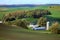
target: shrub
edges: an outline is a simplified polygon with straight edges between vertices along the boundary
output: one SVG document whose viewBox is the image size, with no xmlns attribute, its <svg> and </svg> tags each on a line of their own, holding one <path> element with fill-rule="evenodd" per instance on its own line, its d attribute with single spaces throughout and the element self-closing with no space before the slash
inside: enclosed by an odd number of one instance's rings
<svg viewBox="0 0 60 40">
<path fill-rule="evenodd" d="M 41 9 L 35 9 L 37 10 L 33 10 L 33 15 L 31 15 L 35 18 L 39 18 L 44 16 L 45 15 L 51 15 L 51 12 L 47 10 Z"/>
<path fill-rule="evenodd" d="M 18 20 L 16 23 L 16 25 L 26 29 L 28 29 L 27 25 L 29 24 L 28 21 L 24 20 Z"/>
<path fill-rule="evenodd" d="M 56 22 L 55 23 L 54 22 L 50 28 L 50 31 L 53 33 L 58 33 L 56 34 L 60 33 L 59 29 L 60 31 L 60 27 L 59 24 L 60 23 Z"/>
<path fill-rule="evenodd" d="M 38 20 L 37 24 L 40 26 L 46 26 L 47 19 L 43 17 L 42 17 Z"/>
</svg>

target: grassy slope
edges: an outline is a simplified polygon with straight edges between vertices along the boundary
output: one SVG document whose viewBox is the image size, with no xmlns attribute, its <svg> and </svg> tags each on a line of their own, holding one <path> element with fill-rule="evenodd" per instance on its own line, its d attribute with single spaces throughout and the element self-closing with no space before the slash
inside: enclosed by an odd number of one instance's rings
<svg viewBox="0 0 60 40">
<path fill-rule="evenodd" d="M 60 35 L 56 34 L 52 34 L 44 33 L 42 32 L 49 32 L 47 31 L 34 31 L 28 30 L 21 28 L 17 27 L 13 27 L 1 24 L 0 25 L 0 40 L 38 40 L 36 39 L 41 40 L 60 40 Z"/>
<path fill-rule="evenodd" d="M 60 6 L 54 6 L 54 8 L 48 8 L 48 10 L 50 10 L 52 14 L 51 17 L 60 18 Z"/>
</svg>

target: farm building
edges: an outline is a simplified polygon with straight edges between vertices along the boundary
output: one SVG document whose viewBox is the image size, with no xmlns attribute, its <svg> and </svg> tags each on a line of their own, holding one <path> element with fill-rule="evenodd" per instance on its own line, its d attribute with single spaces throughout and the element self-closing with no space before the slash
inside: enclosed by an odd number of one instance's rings
<svg viewBox="0 0 60 40">
<path fill-rule="evenodd" d="M 0 23 L 3 23 L 1 20 Z"/>
<path fill-rule="evenodd" d="M 36 24 L 34 25 L 35 24 L 30 24 L 28 27 L 34 30 L 49 30 L 49 22 L 47 22 L 46 25 L 46 27 L 38 27 L 40 26 Z"/>
</svg>

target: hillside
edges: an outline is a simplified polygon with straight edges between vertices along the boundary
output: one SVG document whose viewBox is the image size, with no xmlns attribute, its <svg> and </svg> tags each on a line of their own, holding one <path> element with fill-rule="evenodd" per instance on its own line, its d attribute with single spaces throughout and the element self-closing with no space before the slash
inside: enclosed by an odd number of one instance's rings
<svg viewBox="0 0 60 40">
<path fill-rule="evenodd" d="M 22 5 L 22 6 L 21 5 L 17 5 L 17 6 L 13 7 L 14 5 L 7 5 L 6 7 L 4 5 L 2 5 L 3 7 L 2 8 L 0 7 L 0 10 L 2 10 L 2 11 L 0 11 L 0 20 L 2 20 L 2 19 L 4 17 L 4 15 L 15 11 L 20 11 L 20 10 L 35 10 L 35 9 L 46 9 L 49 10 L 51 12 L 51 15 L 49 16 L 49 18 L 57 19 L 60 20 L 59 18 L 60 18 L 60 5 L 59 4 L 50 4 L 50 5 L 48 5 L 46 4 L 46 5 Z M 18 6 L 20 6 L 18 7 Z M 0 5 L 1 6 L 1 5 Z M 31 7 L 30 7 L 31 6 Z M 50 8 L 51 7 L 51 8 Z"/>
<path fill-rule="evenodd" d="M 11 26 L 3 24 L 0 24 L 0 40 L 38 40 L 36 39 L 41 40 L 60 40 L 60 34 L 50 34 L 49 31 L 44 30 L 38 31 L 30 30 L 24 29 L 20 27 Z M 60 21 L 60 6 L 52 6 L 50 9 L 50 6 L 36 6 L 34 7 L 22 7 L 8 8 L 4 7 L 0 8 L 0 20 L 2 20 L 2 18 L 3 18 L 5 14 L 11 13 L 16 11 L 25 10 L 30 10 L 41 9 L 45 9 L 50 11 L 51 13 L 51 15 L 47 16 L 48 19 L 52 21 L 56 20 L 59 21 Z M 26 19 L 31 21 L 33 19 L 31 18 Z M 35 20 L 34 18 L 33 20 Z"/>
<path fill-rule="evenodd" d="M 28 30 L 21 28 L 17 27 L 13 27 L 2 24 L 0 24 L 0 40 L 38 40 L 36 39 L 41 40 L 60 40 L 60 35 L 56 34 L 52 34 L 42 33 L 43 32 L 48 32 L 46 31 L 34 31 Z"/>
</svg>

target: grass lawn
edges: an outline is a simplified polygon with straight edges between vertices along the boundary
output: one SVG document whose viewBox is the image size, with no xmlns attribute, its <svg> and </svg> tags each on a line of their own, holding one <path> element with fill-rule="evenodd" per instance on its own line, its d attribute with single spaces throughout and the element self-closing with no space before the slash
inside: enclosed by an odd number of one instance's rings
<svg viewBox="0 0 60 40">
<path fill-rule="evenodd" d="M 0 24 L 0 40 L 60 40 L 60 34 L 52 34 L 48 32 L 50 31 L 43 31 L 45 30 L 41 31 L 43 30 L 37 31 L 29 30 L 18 27 L 13 27 L 2 24 Z"/>
</svg>

